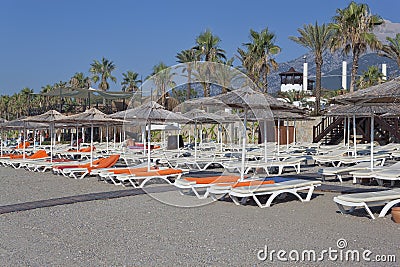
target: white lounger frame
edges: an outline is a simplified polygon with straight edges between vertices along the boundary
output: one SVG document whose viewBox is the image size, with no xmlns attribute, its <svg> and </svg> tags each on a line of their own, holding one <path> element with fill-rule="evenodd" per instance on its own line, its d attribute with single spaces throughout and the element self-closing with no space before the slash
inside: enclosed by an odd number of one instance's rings
<svg viewBox="0 0 400 267">
<path fill-rule="evenodd" d="M 348 214 L 354 212 L 355 208 L 359 207 L 363 207 L 367 212 L 372 219 L 375 219 L 375 217 L 371 211 L 368 205 L 372 206 L 377 205 L 384 205 L 384 206 L 380 213 L 378 217 L 384 217 L 391 208 L 395 205 L 399 203 L 400 203 L 400 199 L 396 199 L 391 201 L 381 201 L 361 202 L 363 201 L 357 202 L 353 202 L 342 200 L 335 196 L 334 200 L 336 203 L 339 209 L 342 214 Z M 343 206 L 351 207 L 350 209 L 346 210 Z"/>
<path fill-rule="evenodd" d="M 250 191 L 245 193 L 237 192 L 233 190 L 229 192 L 229 195 L 233 201 L 236 205 L 245 204 L 247 198 L 252 197 L 258 206 L 262 208 L 270 207 L 274 199 L 281 194 L 285 193 L 289 193 L 294 195 L 302 202 L 306 202 L 310 201 L 314 190 L 316 186 L 319 186 L 319 184 L 312 184 L 304 186 L 277 190 L 270 190 L 266 189 L 265 191 L 256 191 L 252 192 Z M 264 204 L 259 200 L 258 196 L 263 196 L 266 195 L 270 195 L 267 200 Z M 303 190 L 308 190 L 306 198 L 302 198 L 297 192 Z M 239 198 L 243 198 L 240 201 Z"/>
</svg>

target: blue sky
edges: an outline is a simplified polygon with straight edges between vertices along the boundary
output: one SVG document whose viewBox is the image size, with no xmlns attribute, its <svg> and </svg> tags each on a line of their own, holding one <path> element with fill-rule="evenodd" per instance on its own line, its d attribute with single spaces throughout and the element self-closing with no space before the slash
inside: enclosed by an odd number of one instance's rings
<svg viewBox="0 0 400 267">
<path fill-rule="evenodd" d="M 204 0 L 200 1 L 168 0 L 139 1 L 127 0 L 1 0 L 0 5 L 0 32 L 1 36 L 0 69 L 0 94 L 12 94 L 27 86 L 38 93 L 43 86 L 61 81 L 67 81 L 77 72 L 82 72 L 89 76 L 90 65 L 94 59 L 99 60 L 104 57 L 114 62 L 117 68 L 113 75 L 117 77 L 117 84 L 110 82 L 111 90 L 119 92 L 123 72 L 129 70 L 137 72 L 144 77 L 149 75 L 153 66 L 162 61 L 169 65 L 176 64 L 175 56 L 177 52 L 192 47 L 197 36 L 207 28 L 222 39 L 221 46 L 227 53 L 228 58 L 234 56 L 238 47 L 249 40 L 249 28 L 259 31 L 266 27 L 277 35 L 276 44 L 283 48 L 276 61 L 283 62 L 301 56 L 306 50 L 288 39 L 288 36 L 297 36 L 297 29 L 308 23 L 329 23 L 337 8 L 345 8 L 351 1 L 306 0 L 302 1 L 232 0 Z M 372 0 L 364 2 L 370 6 L 372 12 L 394 22 L 399 22 L 400 0 Z"/>
</svg>

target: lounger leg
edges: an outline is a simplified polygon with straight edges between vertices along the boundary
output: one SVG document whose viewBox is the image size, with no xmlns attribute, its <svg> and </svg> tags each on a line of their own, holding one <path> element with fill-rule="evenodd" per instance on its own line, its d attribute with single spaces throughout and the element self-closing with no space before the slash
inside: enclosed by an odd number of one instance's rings
<svg viewBox="0 0 400 267">
<path fill-rule="evenodd" d="M 390 209 L 395 205 L 399 203 L 400 203 L 400 199 L 396 199 L 398 200 L 394 200 L 387 203 L 381 211 L 378 217 L 384 217 L 389 210 Z"/>
<path fill-rule="evenodd" d="M 272 201 L 272 199 L 270 202 L 270 198 L 271 198 L 273 194 L 271 196 L 266 203 L 266 204 L 263 205 L 259 200 L 257 196 L 253 194 L 252 197 L 258 206 L 261 208 L 269 207 Z"/>
<path fill-rule="evenodd" d="M 369 208 L 366 203 L 364 203 L 364 207 L 368 214 L 370 215 L 372 219 L 375 219 L 375 217 Z"/>
<path fill-rule="evenodd" d="M 240 205 L 241 204 L 237 197 L 235 196 L 230 195 L 230 197 L 232 200 L 236 205 Z"/>
<path fill-rule="evenodd" d="M 192 190 L 196 196 L 197 197 L 200 199 L 204 199 L 207 198 L 209 193 L 208 192 L 207 190 L 206 193 L 203 195 L 200 194 L 196 189 L 197 188 L 192 187 Z"/>
<path fill-rule="evenodd" d="M 336 175 L 340 182 L 340 183 L 344 182 L 342 180 L 342 176 L 339 174 Z"/>
<path fill-rule="evenodd" d="M 310 186 L 310 187 L 305 200 L 303 200 L 307 202 L 311 200 L 312 195 L 315 188 L 315 186 Z"/>
</svg>

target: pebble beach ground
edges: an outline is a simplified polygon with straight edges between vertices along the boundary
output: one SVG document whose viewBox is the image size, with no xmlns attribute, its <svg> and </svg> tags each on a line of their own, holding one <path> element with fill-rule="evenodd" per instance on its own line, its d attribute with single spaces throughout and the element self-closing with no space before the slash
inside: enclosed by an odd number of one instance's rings
<svg viewBox="0 0 400 267">
<path fill-rule="evenodd" d="M 152 193 L 147 194 L 143 192 L 129 196 L 80 202 L 5 213 L 0 215 L 0 266 L 195 266 L 243 266 L 266 265 L 289 266 L 398 266 L 400 259 L 400 225 L 393 222 L 390 214 L 383 218 L 372 220 L 361 210 L 352 215 L 341 215 L 332 199 L 341 193 L 316 190 L 313 199 L 305 204 L 295 199 L 283 200 L 269 208 L 261 209 L 254 205 L 237 206 L 230 201 L 197 200 L 194 196 L 181 196 L 175 188 L 164 185 L 150 185 Z M 77 180 L 46 173 L 35 173 L 0 167 L 0 206 L 97 193 L 133 189 L 114 186 L 91 178 Z M 349 250 L 356 250 L 361 254 L 368 250 L 372 253 L 367 258 L 374 260 L 376 255 L 395 255 L 397 262 L 379 263 L 375 261 L 367 262 L 361 257 L 360 261 L 347 261 L 339 256 Z M 322 261 L 304 260 L 294 261 L 296 251 L 301 254 L 305 250 L 317 252 L 316 260 L 323 255 Z M 286 252 L 287 263 L 278 259 L 276 253 L 265 258 L 265 251 L 270 255 L 272 250 Z M 338 250 L 337 254 L 323 254 L 324 250 Z M 337 181 L 331 181 L 326 184 L 339 185 Z M 347 246 L 339 248 L 338 241 Z"/>
</svg>

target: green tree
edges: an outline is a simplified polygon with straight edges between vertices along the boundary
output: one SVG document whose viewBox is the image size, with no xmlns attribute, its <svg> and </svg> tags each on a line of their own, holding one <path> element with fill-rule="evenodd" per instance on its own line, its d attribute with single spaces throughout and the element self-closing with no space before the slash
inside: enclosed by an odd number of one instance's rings
<svg viewBox="0 0 400 267">
<path fill-rule="evenodd" d="M 122 91 L 127 92 L 137 92 L 139 89 L 139 83 L 142 83 L 142 80 L 138 78 L 139 74 L 135 72 L 131 71 L 127 71 L 127 72 L 122 74 L 123 76 L 123 80 L 121 83 L 122 87 Z"/>
<path fill-rule="evenodd" d="M 169 67 L 162 62 L 160 62 L 160 63 L 154 66 L 153 65 L 153 70 L 151 80 L 152 78 L 156 87 L 156 95 L 162 97 L 160 98 L 161 102 L 160 104 L 165 107 L 166 107 L 167 92 L 167 88 L 169 87 L 173 87 L 174 86 L 173 77 L 176 73 L 172 73 Z"/>
<path fill-rule="evenodd" d="M 193 48 L 196 52 L 196 54 L 200 60 L 208 62 L 222 62 L 222 60 L 226 60 L 225 51 L 219 47 L 221 40 L 218 36 L 214 35 L 210 30 L 206 30 L 206 31 L 200 34 L 196 39 L 196 44 Z M 205 64 L 201 67 L 204 67 L 204 73 L 205 77 L 204 84 L 204 96 L 210 96 L 210 91 L 211 83 L 206 81 L 210 81 L 211 74 L 214 70 L 215 64 Z"/>
<path fill-rule="evenodd" d="M 279 54 L 282 49 L 274 43 L 276 38 L 275 33 L 269 32 L 268 27 L 259 32 L 250 29 L 250 42 L 242 45 L 247 49 L 245 50 L 238 48 L 239 58 L 242 62 L 243 67 L 257 85 L 259 85 L 264 93 L 268 93 L 268 82 L 267 77 L 271 70 L 277 70 L 278 64 L 272 56 Z"/>
<path fill-rule="evenodd" d="M 397 33 L 395 37 L 396 38 L 387 37 L 386 39 L 388 42 L 388 44 L 383 45 L 382 50 L 379 54 L 381 56 L 383 56 L 394 60 L 397 64 L 400 69 L 400 33 Z"/>
<path fill-rule="evenodd" d="M 333 37 L 331 47 L 333 51 L 341 50 L 346 54 L 352 53 L 353 58 L 352 60 L 351 81 L 349 90 L 353 93 L 356 82 L 356 78 L 358 70 L 358 62 L 361 54 L 365 52 L 369 48 L 373 50 L 378 50 L 381 46 L 381 44 L 373 32 L 374 27 L 383 23 L 383 20 L 379 16 L 371 14 L 370 10 L 367 4 L 358 4 L 354 2 L 351 2 L 346 9 L 337 9 L 331 27 L 334 31 L 334 39 Z"/>
<path fill-rule="evenodd" d="M 182 72 L 187 72 L 188 83 L 187 85 L 186 98 L 188 101 L 191 97 L 192 88 L 191 87 L 192 72 L 194 65 L 195 67 L 196 61 L 197 61 L 201 60 L 199 56 L 194 49 L 186 49 L 188 50 L 183 50 L 176 55 L 177 61 L 179 63 L 184 63 L 182 70 Z"/>
<path fill-rule="evenodd" d="M 379 84 L 384 82 L 384 77 L 382 73 L 380 72 L 378 67 L 376 66 L 371 66 L 365 71 L 364 71 L 357 81 L 357 87 L 361 89 L 362 89 L 375 85 Z"/>
<path fill-rule="evenodd" d="M 92 75 L 91 80 L 95 83 L 99 82 L 100 80 L 99 88 L 104 91 L 106 91 L 109 89 L 109 85 L 108 80 L 109 79 L 115 83 L 117 82 L 117 80 L 113 75 L 112 77 L 112 73 L 116 68 L 116 67 L 113 62 L 108 60 L 103 57 L 101 61 L 95 60 L 93 62 L 90 69 L 89 70 Z"/>
<path fill-rule="evenodd" d="M 80 88 L 88 88 L 91 86 L 91 82 L 89 77 L 85 76 L 84 73 L 80 72 L 76 72 L 73 77 L 72 76 L 69 82 L 69 85 L 70 83 L 71 87 Z"/>
<path fill-rule="evenodd" d="M 320 112 L 321 84 L 321 80 L 323 60 L 323 55 L 324 51 L 328 50 L 330 46 L 333 31 L 325 24 L 319 25 L 316 21 L 314 25 L 310 24 L 302 26 L 304 28 L 299 28 L 298 31 L 300 35 L 299 37 L 290 36 L 289 39 L 307 48 L 314 53 L 314 59 L 316 66 L 316 82 L 315 95 L 316 99 L 315 106 L 315 112 L 318 116 Z"/>
<path fill-rule="evenodd" d="M 214 35 L 213 34 L 210 30 L 206 30 L 206 31 L 200 34 L 196 39 L 196 44 L 193 48 L 196 52 L 196 53 L 200 58 L 200 60 L 207 61 L 215 62 L 219 62 L 223 59 L 226 59 L 225 52 L 224 50 L 219 47 L 221 40 L 218 36 Z"/>
</svg>

